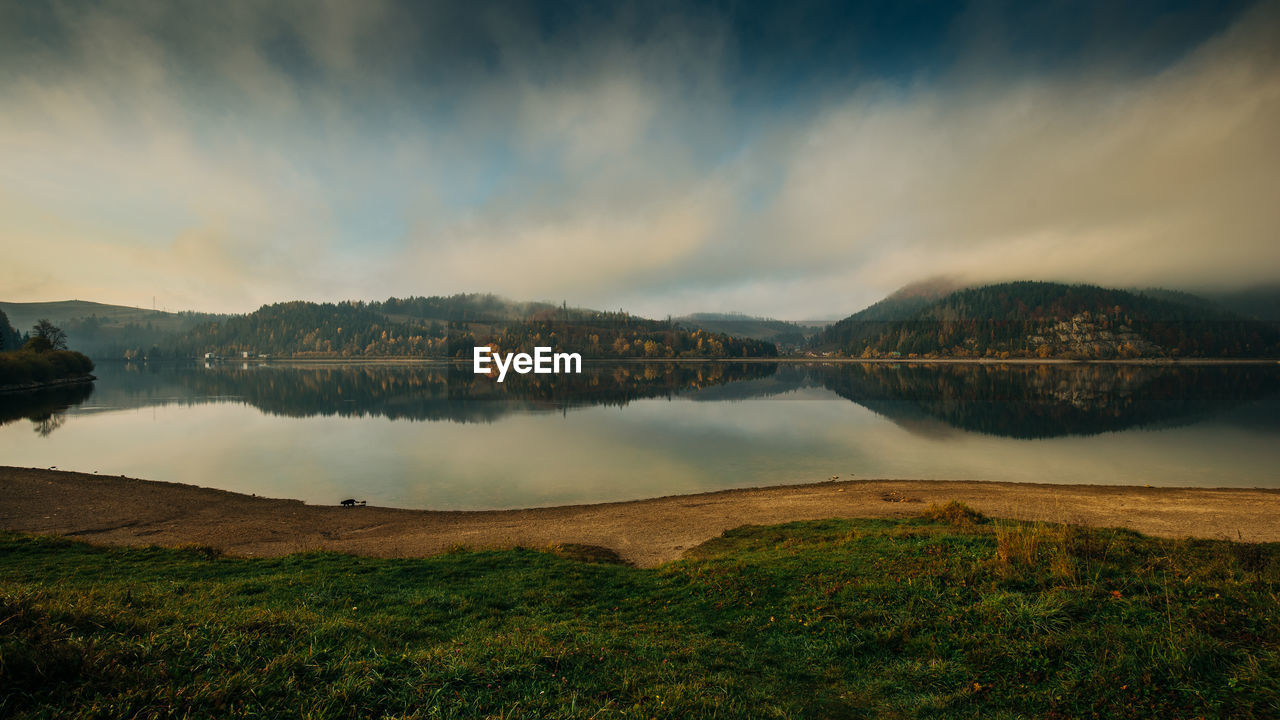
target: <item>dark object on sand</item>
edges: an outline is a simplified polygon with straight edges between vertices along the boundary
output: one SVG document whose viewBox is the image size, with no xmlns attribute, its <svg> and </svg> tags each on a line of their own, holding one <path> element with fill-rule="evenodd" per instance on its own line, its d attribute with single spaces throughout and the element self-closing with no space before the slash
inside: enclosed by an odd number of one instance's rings
<svg viewBox="0 0 1280 720">
<path fill-rule="evenodd" d="M 357 501 L 357 500 L 349 498 L 344 500 L 340 502 L 340 505 L 346 508 L 357 507 L 361 507 L 366 506 L 366 500 L 361 500 Z"/>
</svg>

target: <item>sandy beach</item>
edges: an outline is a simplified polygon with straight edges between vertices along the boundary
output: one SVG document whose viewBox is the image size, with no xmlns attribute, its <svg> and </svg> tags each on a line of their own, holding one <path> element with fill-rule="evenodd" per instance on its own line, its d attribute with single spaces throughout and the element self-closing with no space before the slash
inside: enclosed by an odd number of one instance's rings
<svg viewBox="0 0 1280 720">
<path fill-rule="evenodd" d="M 296 500 L 264 498 L 181 484 L 40 469 L 0 467 L 0 530 L 56 534 L 108 545 L 209 545 L 238 556 L 274 556 L 312 549 L 388 557 L 426 556 L 461 546 L 476 548 L 545 547 L 563 542 L 606 547 L 637 566 L 648 567 L 679 558 L 684 551 L 737 526 L 834 517 L 901 517 L 918 513 L 927 503 L 959 500 L 992 517 L 1128 528 L 1161 537 L 1195 537 L 1264 542 L 1280 541 L 1280 489 L 1198 489 L 932 481 L 853 481 L 744 489 L 616 503 L 500 511 L 464 512 L 308 505 Z"/>
</svg>

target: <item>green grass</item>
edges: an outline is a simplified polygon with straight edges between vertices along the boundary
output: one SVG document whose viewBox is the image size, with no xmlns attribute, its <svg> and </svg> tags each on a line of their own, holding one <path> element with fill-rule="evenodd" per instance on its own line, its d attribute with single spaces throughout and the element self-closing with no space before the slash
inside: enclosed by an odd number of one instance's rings
<svg viewBox="0 0 1280 720">
<path fill-rule="evenodd" d="M 737 529 L 693 551 L 688 559 L 650 570 L 529 550 L 454 553 L 427 559 L 393 560 L 306 553 L 277 559 L 234 559 L 203 549 L 107 549 L 46 537 L 0 536 L 0 717 L 741 718 L 1280 717 L 1280 545 L 1160 540 L 1122 531 L 992 521 L 954 508 L 909 521 L 825 521 Z M 561 554 L 607 560 L 610 554 L 570 545 Z"/>
</svg>

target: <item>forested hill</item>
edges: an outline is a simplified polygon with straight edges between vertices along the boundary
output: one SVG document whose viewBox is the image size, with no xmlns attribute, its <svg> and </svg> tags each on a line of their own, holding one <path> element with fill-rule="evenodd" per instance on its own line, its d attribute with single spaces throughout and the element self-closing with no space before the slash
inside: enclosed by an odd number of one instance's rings
<svg viewBox="0 0 1280 720">
<path fill-rule="evenodd" d="M 862 322 L 879 322 L 909 319 L 932 304 L 944 297 L 965 287 L 960 281 L 949 278 L 934 278 L 932 279 L 908 284 L 883 299 L 856 313 L 847 319 Z"/>
<path fill-rule="evenodd" d="M 523 302 L 511 301 L 496 295 L 481 293 L 466 293 L 447 296 L 416 296 L 405 298 L 392 297 L 385 301 L 369 303 L 367 307 L 372 311 L 382 313 L 390 317 L 460 322 L 498 322 L 524 319 L 541 312 L 556 310 L 559 306 L 542 302 Z"/>
<path fill-rule="evenodd" d="M 374 303 L 352 302 L 330 303 L 290 302 L 264 306 L 257 311 L 201 325 L 153 348 L 148 354 L 157 357 L 191 357 L 211 353 L 218 356 L 321 357 L 471 357 L 474 345 L 490 344 L 505 352 L 549 346 L 561 352 L 580 352 L 585 357 L 614 358 L 741 357 L 772 357 L 778 352 L 772 343 L 683 328 L 674 322 L 650 320 L 619 312 L 611 313 L 538 303 L 514 303 L 486 295 L 397 299 Z"/>
<path fill-rule="evenodd" d="M 159 346 L 152 355 L 188 357 L 211 353 L 221 356 L 238 356 L 246 352 L 252 355 L 327 356 L 376 356 L 444 354 L 445 325 L 441 322 L 411 319 L 394 320 L 363 303 L 345 302 L 335 304 L 297 301 L 267 305 L 252 313 L 232 316 L 196 327 Z"/>
<path fill-rule="evenodd" d="M 752 358 L 775 357 L 778 353 L 777 346 L 772 342 L 697 329 L 690 330 L 673 321 L 650 320 L 619 312 L 582 312 L 564 317 L 557 311 L 537 315 L 525 321 L 510 324 L 488 335 L 475 335 L 476 344 L 491 343 L 504 351 L 527 350 L 537 346 L 550 346 L 562 351 L 579 352 L 585 357 L 610 358 Z M 469 357 L 471 352 L 471 337 L 465 335 L 458 339 L 462 352 Z"/>
<path fill-rule="evenodd" d="M 1274 324 L 1241 317 L 1212 302 L 1181 293 L 1137 293 L 1094 286 L 1036 282 L 1015 282 L 959 290 L 928 302 L 902 316 L 885 319 L 864 311 L 830 326 L 813 338 L 812 349 L 858 357 L 1019 357 L 1096 359 L 1135 357 L 1252 357 L 1280 355 L 1280 332 Z"/>
<path fill-rule="evenodd" d="M 789 346 L 800 346 L 812 332 L 810 328 L 786 321 L 735 313 L 695 313 L 677 318 L 676 321 L 683 327 L 739 337 L 756 339 Z"/>
</svg>

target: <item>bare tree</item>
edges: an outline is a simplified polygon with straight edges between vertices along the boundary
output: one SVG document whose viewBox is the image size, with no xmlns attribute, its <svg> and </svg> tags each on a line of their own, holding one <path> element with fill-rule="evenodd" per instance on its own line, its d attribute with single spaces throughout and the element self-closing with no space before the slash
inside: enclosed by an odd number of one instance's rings
<svg viewBox="0 0 1280 720">
<path fill-rule="evenodd" d="M 67 350 L 67 340 L 65 331 L 55 326 L 48 319 L 39 319 L 33 328 L 31 336 L 32 340 L 39 338 L 44 341 L 36 344 L 43 345 L 47 344 L 47 349 L 58 350 Z"/>
</svg>

